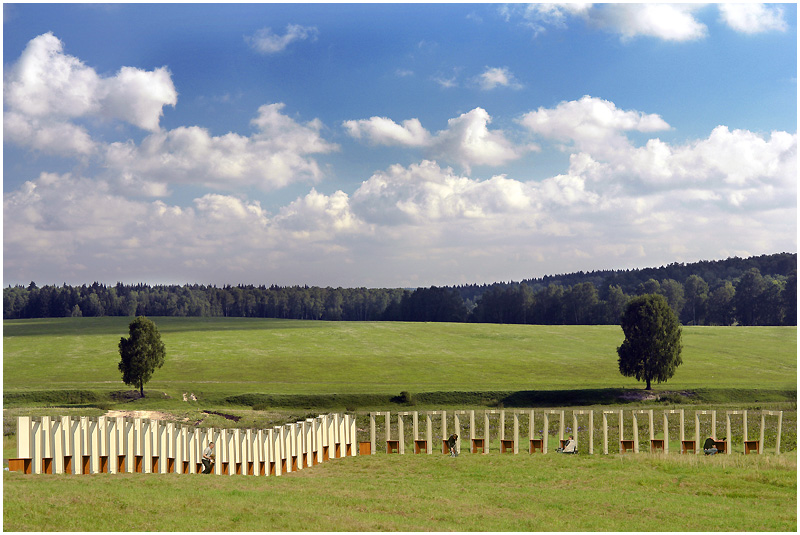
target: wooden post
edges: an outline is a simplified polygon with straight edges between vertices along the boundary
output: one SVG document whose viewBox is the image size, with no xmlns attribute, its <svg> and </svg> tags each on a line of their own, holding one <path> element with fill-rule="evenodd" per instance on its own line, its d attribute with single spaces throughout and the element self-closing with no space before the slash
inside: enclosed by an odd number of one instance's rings
<svg viewBox="0 0 800 535">
<path fill-rule="evenodd" d="M 430 455 L 432 452 L 432 413 L 429 411 L 426 415 L 426 453 Z"/>
<path fill-rule="evenodd" d="M 405 454 L 405 446 L 404 423 L 404 416 L 411 415 L 411 412 L 402 412 L 398 414 L 398 429 L 397 450 L 398 454 L 403 455 Z M 387 433 L 387 452 L 388 450 L 388 446 L 389 438 Z"/>
<path fill-rule="evenodd" d="M 549 420 L 548 411 L 544 411 L 543 416 L 543 448 L 542 450 L 543 454 L 546 454 L 548 450 L 549 434 Z"/>
<path fill-rule="evenodd" d="M 370 412 L 370 440 L 371 454 L 375 455 L 376 451 L 376 416 L 377 412 Z"/>
</svg>

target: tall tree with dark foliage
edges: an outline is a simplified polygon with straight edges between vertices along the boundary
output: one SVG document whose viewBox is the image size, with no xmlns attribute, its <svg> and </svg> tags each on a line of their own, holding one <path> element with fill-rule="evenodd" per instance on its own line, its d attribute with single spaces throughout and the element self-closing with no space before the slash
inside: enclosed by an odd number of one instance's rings
<svg viewBox="0 0 800 535">
<path fill-rule="evenodd" d="M 166 353 L 165 347 L 155 323 L 145 317 L 141 316 L 129 324 L 129 338 L 121 337 L 119 344 L 119 350 L 121 358 L 118 368 L 122 373 L 122 379 L 125 384 L 136 387 L 140 390 L 141 397 L 144 397 L 143 387 L 150 379 L 155 369 L 163 365 Z"/>
<path fill-rule="evenodd" d="M 618 349 L 620 374 L 627 377 L 634 377 L 640 381 L 646 381 L 646 390 L 651 390 L 651 381 L 664 382 L 671 378 L 682 361 L 681 327 L 677 317 L 664 296 L 657 294 L 648 294 L 632 299 L 627 305 L 621 321 L 621 326 L 626 338 Z"/>
</svg>

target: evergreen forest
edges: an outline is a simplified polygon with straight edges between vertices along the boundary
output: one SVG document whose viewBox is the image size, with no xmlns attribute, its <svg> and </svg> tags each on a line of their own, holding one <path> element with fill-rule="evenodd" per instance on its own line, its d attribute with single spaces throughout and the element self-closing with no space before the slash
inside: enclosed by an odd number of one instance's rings
<svg viewBox="0 0 800 535">
<path fill-rule="evenodd" d="M 138 316 L 254 317 L 338 321 L 422 321 L 547 324 L 552 325 L 617 324 L 628 300 L 639 295 L 655 293 L 664 295 L 683 325 L 797 325 L 796 277 L 797 253 L 778 254 L 691 263 L 675 263 L 656 268 L 583 272 L 492 284 L 406 289 L 332 288 L 302 286 L 202 285 L 93 284 L 77 286 L 36 284 L 9 286 L 3 290 L 3 319 L 63 317 Z"/>
</svg>

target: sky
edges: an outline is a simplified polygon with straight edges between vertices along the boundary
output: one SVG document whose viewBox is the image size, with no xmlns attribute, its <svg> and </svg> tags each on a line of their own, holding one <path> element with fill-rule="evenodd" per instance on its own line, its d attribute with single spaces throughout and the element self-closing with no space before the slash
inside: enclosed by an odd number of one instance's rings
<svg viewBox="0 0 800 535">
<path fill-rule="evenodd" d="M 236 284 L 406 288 L 510 281 L 578 271 L 656 267 L 673 263 L 797 251 L 797 4 L 11 4 L 3 12 L 3 284 Z"/>
</svg>

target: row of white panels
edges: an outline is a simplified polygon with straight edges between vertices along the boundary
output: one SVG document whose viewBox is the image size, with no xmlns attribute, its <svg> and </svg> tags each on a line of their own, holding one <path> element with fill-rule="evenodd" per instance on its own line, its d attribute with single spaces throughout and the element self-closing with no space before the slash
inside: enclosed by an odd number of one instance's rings
<svg viewBox="0 0 800 535">
<path fill-rule="evenodd" d="M 80 474 L 132 472 L 155 473 L 200 473 L 202 469 L 202 453 L 211 442 L 215 443 L 216 459 L 212 472 L 219 475 L 273 475 L 305 469 L 332 458 L 357 455 L 355 419 L 351 415 L 329 414 L 267 429 L 232 429 L 202 428 L 159 420 L 125 417 L 40 417 L 18 417 L 18 459 L 9 460 L 9 469 L 32 473 L 59 473 Z"/>
</svg>

